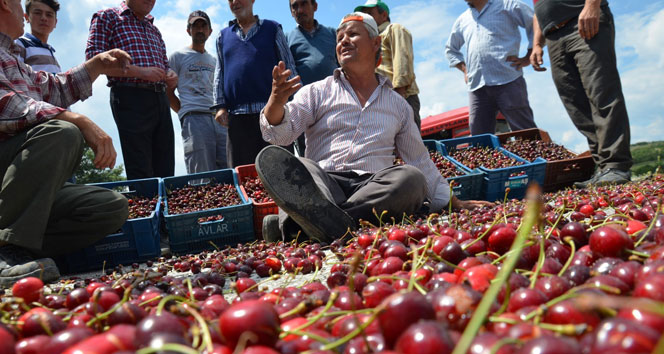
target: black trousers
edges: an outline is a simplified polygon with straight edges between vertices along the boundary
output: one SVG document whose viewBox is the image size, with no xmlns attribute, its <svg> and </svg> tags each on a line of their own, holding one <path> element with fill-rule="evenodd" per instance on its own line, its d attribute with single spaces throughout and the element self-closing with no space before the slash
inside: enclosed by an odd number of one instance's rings
<svg viewBox="0 0 664 354">
<path fill-rule="evenodd" d="M 173 176 L 175 163 L 174 142 L 174 133 L 168 100 L 165 93 L 140 88 L 116 86 L 111 88 L 110 101 L 112 111 L 119 133 L 127 179 L 136 179 Z"/>
<path fill-rule="evenodd" d="M 615 48 L 615 30 L 613 17 L 608 6 L 603 6 L 601 10 L 599 32 L 590 40 L 582 39 L 578 32 L 578 20 L 572 20 L 564 27 L 546 36 L 546 43 L 548 47 L 553 79 L 561 99 L 570 117 L 577 128 L 587 139 L 595 163 L 600 169 L 613 168 L 626 171 L 632 166 L 632 158 L 630 150 L 630 126 L 616 61 Z"/>
<path fill-rule="evenodd" d="M 228 168 L 232 168 L 243 165 L 254 164 L 256 157 L 261 150 L 271 144 L 263 140 L 259 122 L 260 114 L 229 114 L 229 118 L 227 136 L 227 144 L 226 148 Z M 292 143 L 288 146 L 283 146 L 292 153 L 295 151 Z"/>
</svg>

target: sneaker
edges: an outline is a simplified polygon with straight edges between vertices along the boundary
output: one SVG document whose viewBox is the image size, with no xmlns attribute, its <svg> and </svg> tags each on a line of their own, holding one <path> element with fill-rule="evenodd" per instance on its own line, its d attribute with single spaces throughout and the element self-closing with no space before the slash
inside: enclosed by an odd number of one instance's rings
<svg viewBox="0 0 664 354">
<path fill-rule="evenodd" d="M 631 171 L 624 171 L 616 169 L 607 169 L 602 173 L 594 183 L 596 185 L 621 184 L 623 184 L 631 181 Z"/>
<path fill-rule="evenodd" d="M 50 258 L 35 259 L 25 248 L 12 245 L 0 246 L 0 288 L 9 288 L 18 280 L 28 277 L 35 277 L 40 278 L 45 283 L 60 279 L 60 273 L 54 261 Z"/>
<path fill-rule="evenodd" d="M 599 168 L 597 168 L 591 177 L 591 178 L 585 181 L 574 182 L 573 186 L 579 189 L 586 188 L 593 184 L 595 184 L 596 180 L 602 175 L 602 170 Z"/>
<path fill-rule="evenodd" d="M 274 214 L 270 214 L 263 217 L 262 232 L 262 237 L 264 241 L 272 243 L 276 243 L 282 240 L 282 235 L 279 226 L 279 219 L 278 215 Z"/>
<path fill-rule="evenodd" d="M 265 188 L 277 205 L 281 208 L 299 225 L 309 238 L 316 241 L 329 243 L 346 235 L 349 229 L 353 230 L 356 228 L 354 220 L 344 211 L 326 197 L 316 184 L 312 176 L 299 159 L 283 148 L 276 146 L 267 146 L 259 153 L 256 159 L 256 170 Z"/>
</svg>

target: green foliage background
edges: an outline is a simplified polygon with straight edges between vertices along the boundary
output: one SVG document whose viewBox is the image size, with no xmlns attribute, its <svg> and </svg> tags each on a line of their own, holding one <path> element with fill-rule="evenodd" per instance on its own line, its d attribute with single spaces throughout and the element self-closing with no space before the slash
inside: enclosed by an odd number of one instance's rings
<svg viewBox="0 0 664 354">
<path fill-rule="evenodd" d="M 86 147 L 84 151 L 80 165 L 75 174 L 77 184 L 83 184 L 105 182 L 121 181 L 126 179 L 123 173 L 123 165 L 121 164 L 112 169 L 107 169 L 101 170 L 96 168 L 93 163 L 94 159 L 94 153 L 91 148 Z"/>
<path fill-rule="evenodd" d="M 634 162 L 634 164 L 631 170 L 633 175 L 637 176 L 645 174 L 649 172 L 654 172 L 659 166 L 660 172 L 664 171 L 664 141 L 660 141 L 656 142 L 644 142 L 631 145 L 631 150 Z"/>
</svg>

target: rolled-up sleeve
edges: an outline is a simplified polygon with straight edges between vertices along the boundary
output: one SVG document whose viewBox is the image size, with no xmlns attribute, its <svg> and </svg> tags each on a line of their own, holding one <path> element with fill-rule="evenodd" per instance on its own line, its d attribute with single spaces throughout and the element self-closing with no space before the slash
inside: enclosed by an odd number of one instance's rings
<svg viewBox="0 0 664 354">
<path fill-rule="evenodd" d="M 284 106 L 285 113 L 282 122 L 277 125 L 271 125 L 268 121 L 264 114 L 264 110 L 261 111 L 260 118 L 260 126 L 262 134 L 264 140 L 273 144 L 285 146 L 293 142 L 305 131 L 308 126 L 312 125 L 315 120 L 319 98 L 315 85 L 307 85 L 302 88 L 294 95 L 293 99 Z"/>
<path fill-rule="evenodd" d="M 393 55 L 392 61 L 393 71 L 393 80 L 392 84 L 394 88 L 406 87 L 410 86 L 415 79 L 413 50 L 412 41 L 412 37 L 406 28 L 398 24 L 392 24 L 390 27 L 392 33 L 391 35 Z"/>
<path fill-rule="evenodd" d="M 445 54 L 447 58 L 450 63 L 450 67 L 454 67 L 460 63 L 465 62 L 461 49 L 465 42 L 462 33 L 461 29 L 460 20 L 458 19 L 454 24 L 451 32 L 445 47 Z"/>
</svg>

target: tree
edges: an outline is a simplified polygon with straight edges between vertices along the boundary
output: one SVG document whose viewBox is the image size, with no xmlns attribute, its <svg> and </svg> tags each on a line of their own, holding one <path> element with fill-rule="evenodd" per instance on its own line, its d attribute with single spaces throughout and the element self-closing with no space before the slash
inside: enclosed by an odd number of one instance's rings
<svg viewBox="0 0 664 354">
<path fill-rule="evenodd" d="M 79 167 L 75 173 L 76 181 L 77 184 L 82 184 L 121 181 L 127 179 L 123 175 L 124 168 L 121 164 L 114 168 L 101 170 L 96 168 L 93 163 L 94 159 L 94 153 L 90 147 L 85 147 L 83 155 Z"/>
</svg>

